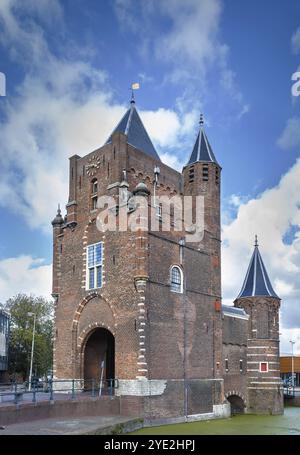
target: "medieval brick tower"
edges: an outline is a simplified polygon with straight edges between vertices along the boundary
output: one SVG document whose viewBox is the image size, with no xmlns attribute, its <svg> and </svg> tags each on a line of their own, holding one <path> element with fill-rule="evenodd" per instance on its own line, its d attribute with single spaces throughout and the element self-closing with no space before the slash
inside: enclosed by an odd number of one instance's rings
<svg viewBox="0 0 300 455">
<path fill-rule="evenodd" d="M 281 414 L 283 411 L 283 397 L 279 366 L 279 315 L 280 299 L 276 294 L 272 286 L 258 248 L 257 237 L 256 237 L 254 250 L 242 288 L 240 293 L 234 303 L 235 307 L 243 308 L 249 316 L 248 323 L 247 364 L 248 412 L 259 413 Z"/>
<path fill-rule="evenodd" d="M 118 379 L 115 395 L 122 395 L 122 404 L 130 403 L 131 410 L 151 418 L 170 418 L 208 413 L 212 416 L 228 413 L 228 405 L 224 403 L 222 371 L 222 328 L 220 264 L 220 169 L 204 130 L 202 120 L 194 148 L 182 174 L 162 163 L 144 127 L 132 100 L 129 108 L 104 146 L 83 157 L 76 156 L 70 157 L 69 198 L 64 219 L 59 210 L 53 222 L 53 294 L 55 301 L 54 375 L 56 379 L 99 380 L 101 365 L 106 379 Z M 144 198 L 149 213 L 156 217 L 159 228 L 154 230 L 149 218 L 146 229 L 107 231 L 102 232 L 97 224 L 97 200 L 104 195 L 114 197 L 115 204 L 109 209 L 115 213 L 119 227 L 121 212 L 129 217 L 135 213 L 134 195 Z M 204 238 L 187 242 L 186 235 L 190 228 L 184 225 L 180 230 L 172 228 L 175 222 L 174 209 L 158 202 L 161 195 L 166 197 L 201 196 L 204 203 Z M 171 230 L 163 231 L 161 227 L 164 210 L 171 214 Z"/>
<path fill-rule="evenodd" d="M 129 108 L 107 141 L 103 146 L 83 157 L 75 155 L 70 158 L 69 197 L 64 218 L 59 210 L 53 222 L 53 295 L 55 302 L 54 379 L 67 381 L 75 379 L 87 389 L 91 381 L 98 385 L 100 378 L 115 384 L 114 395 L 122 397 L 122 410 L 151 419 L 191 419 L 227 416 L 232 408 L 253 412 L 282 413 L 282 394 L 279 375 L 279 349 L 278 316 L 280 300 L 274 292 L 256 245 L 242 290 L 233 306 L 221 306 L 220 203 L 221 169 L 210 145 L 201 118 L 199 131 L 189 159 L 181 173 L 162 163 L 145 129 L 132 98 Z M 101 211 L 106 206 L 106 217 L 115 221 L 107 227 Z"/>
</svg>

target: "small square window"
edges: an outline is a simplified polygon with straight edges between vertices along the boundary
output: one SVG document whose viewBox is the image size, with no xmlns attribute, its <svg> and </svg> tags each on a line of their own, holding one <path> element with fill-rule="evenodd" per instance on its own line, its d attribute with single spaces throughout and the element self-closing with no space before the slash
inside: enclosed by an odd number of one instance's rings
<svg viewBox="0 0 300 455">
<path fill-rule="evenodd" d="M 268 362 L 260 362 L 260 372 L 268 372 Z"/>
</svg>

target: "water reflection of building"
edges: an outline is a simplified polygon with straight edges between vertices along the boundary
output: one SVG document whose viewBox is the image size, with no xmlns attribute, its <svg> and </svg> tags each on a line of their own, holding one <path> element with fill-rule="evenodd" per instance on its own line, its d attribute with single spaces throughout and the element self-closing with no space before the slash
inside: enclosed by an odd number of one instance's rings
<svg viewBox="0 0 300 455">
<path fill-rule="evenodd" d="M 2 310 L 0 310 L 0 382 L 4 377 L 4 375 L 7 370 L 8 362 L 8 350 L 9 328 L 9 315 L 5 312 Z"/>
<path fill-rule="evenodd" d="M 295 386 L 300 386 L 300 355 L 296 355 L 292 357 L 291 355 L 287 355 L 285 356 L 281 356 L 280 359 L 280 372 L 281 378 L 285 381 L 289 381 L 292 377 L 292 372 L 294 369 L 295 379 L 295 383 L 294 381 Z"/>
</svg>

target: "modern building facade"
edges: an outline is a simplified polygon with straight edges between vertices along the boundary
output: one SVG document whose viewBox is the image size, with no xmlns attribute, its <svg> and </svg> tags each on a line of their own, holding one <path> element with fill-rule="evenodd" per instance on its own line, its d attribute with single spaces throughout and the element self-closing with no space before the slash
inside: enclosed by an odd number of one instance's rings
<svg viewBox="0 0 300 455">
<path fill-rule="evenodd" d="M 230 409 L 272 413 L 282 413 L 282 393 L 279 376 L 278 333 L 278 313 L 280 300 L 274 293 L 256 245 L 242 291 L 231 308 L 221 305 L 220 203 L 221 169 L 206 135 L 202 118 L 196 141 L 187 163 L 181 173 L 162 163 L 146 131 L 132 99 L 129 108 L 105 144 L 84 157 L 74 156 L 70 157 L 69 197 L 64 218 L 59 210 L 53 221 L 53 294 L 55 306 L 54 376 L 59 379 L 98 380 L 103 373 L 105 379 L 118 378 L 118 387 L 114 392 L 122 397 L 122 405 L 150 419 L 166 419 L 203 416 L 217 417 L 230 415 Z M 198 213 L 198 199 L 202 210 L 203 228 L 200 236 L 194 219 L 181 223 L 185 210 L 177 211 L 178 197 L 184 203 L 191 201 L 193 214 Z M 99 215 L 103 196 L 110 196 L 108 215 L 114 218 L 117 229 L 103 229 L 104 220 Z M 124 217 L 131 227 L 138 218 L 135 229 L 122 229 Z M 170 229 L 163 230 L 164 213 L 170 220 Z M 147 208 L 142 217 L 138 215 L 140 204 Z M 171 197 L 177 203 L 167 205 Z M 260 395 L 268 396 L 261 401 Z"/>
<path fill-rule="evenodd" d="M 294 386 L 299 387 L 300 387 L 300 356 L 298 355 L 290 356 L 292 355 L 284 355 L 280 356 L 280 374 L 283 381 L 287 384 L 293 384 L 292 377 L 293 372 L 294 374 Z"/>
</svg>

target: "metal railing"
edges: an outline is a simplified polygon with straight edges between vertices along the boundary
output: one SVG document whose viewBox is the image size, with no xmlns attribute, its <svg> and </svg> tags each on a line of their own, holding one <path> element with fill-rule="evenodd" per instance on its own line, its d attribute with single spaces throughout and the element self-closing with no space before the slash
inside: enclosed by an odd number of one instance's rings
<svg viewBox="0 0 300 455">
<path fill-rule="evenodd" d="M 48 401 L 53 402 L 56 400 L 72 399 L 73 400 L 89 397 L 93 398 L 107 396 L 113 397 L 118 386 L 118 379 L 103 379 L 101 382 L 94 379 L 82 380 L 84 379 L 67 379 L 63 380 L 55 379 L 51 379 L 47 381 L 32 382 L 31 390 L 28 389 L 28 383 L 22 383 L 15 381 L 8 384 L 0 384 L 0 406 L 5 403 L 6 404 L 13 403 L 17 405 L 22 402 L 31 402 L 35 403 L 39 401 Z"/>
</svg>

